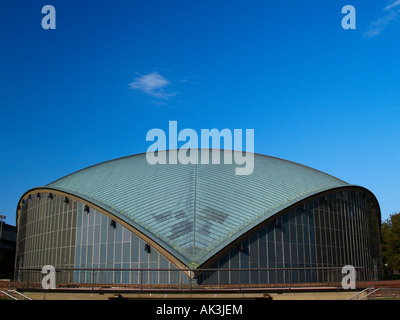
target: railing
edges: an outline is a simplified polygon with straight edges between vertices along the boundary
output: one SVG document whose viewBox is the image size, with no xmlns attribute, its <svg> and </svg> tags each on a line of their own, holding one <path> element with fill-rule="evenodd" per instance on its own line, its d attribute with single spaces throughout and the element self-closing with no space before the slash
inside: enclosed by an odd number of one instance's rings
<svg viewBox="0 0 400 320">
<path fill-rule="evenodd" d="M 15 290 L 8 290 L 8 292 L 18 296 L 22 297 L 22 300 L 32 300 L 31 298 Z M 19 299 L 15 297 L 18 301 Z"/>
<path fill-rule="evenodd" d="M 363 290 L 346 299 L 347 300 L 359 300 L 363 299 L 363 297 L 369 294 L 369 292 L 373 291 L 376 288 L 372 287 L 368 287 Z"/>
<path fill-rule="evenodd" d="M 376 296 L 376 292 L 380 292 L 381 288 L 377 288 L 373 290 L 360 298 L 357 300 L 362 300 L 368 298 L 368 299 L 372 298 Z"/>
<path fill-rule="evenodd" d="M 7 290 L 7 292 L 5 291 L 0 291 L 1 294 L 3 294 L 9 298 L 13 299 L 14 300 L 19 300 L 15 295 L 22 297 L 22 300 L 32 300 L 32 299 L 25 295 L 15 290 Z"/>
<path fill-rule="evenodd" d="M 55 281 L 57 288 L 74 287 L 83 287 L 93 289 L 116 287 L 123 288 L 132 288 L 141 290 L 152 289 L 177 289 L 186 290 L 224 288 L 242 290 L 260 287 L 271 287 L 288 289 L 307 286 L 341 288 L 341 283 L 343 276 L 341 267 L 306 267 L 302 268 L 249 268 L 227 269 L 112 269 L 90 268 L 56 268 Z M 40 268 L 19 268 L 17 272 L 17 281 L 23 282 L 26 288 L 33 287 L 41 287 L 41 281 L 45 275 Z M 357 267 L 357 280 L 363 280 L 364 267 Z"/>
<path fill-rule="evenodd" d="M 368 287 L 354 295 L 346 299 L 347 300 L 377 300 L 377 299 L 381 300 L 394 299 L 399 300 L 400 298 L 400 288 L 393 287 L 382 287 L 376 288 L 372 286 L 373 287 Z"/>
<path fill-rule="evenodd" d="M 0 291 L 1 294 L 3 294 L 9 298 L 13 299 L 14 300 L 19 300 L 17 298 L 4 291 Z"/>
<path fill-rule="evenodd" d="M 376 299 L 383 300 L 392 299 L 399 300 L 400 298 L 400 288 L 383 287 L 381 288 L 377 288 L 373 290 L 359 299 L 360 300 L 365 300 L 363 299 L 372 300 L 378 300 Z"/>
</svg>

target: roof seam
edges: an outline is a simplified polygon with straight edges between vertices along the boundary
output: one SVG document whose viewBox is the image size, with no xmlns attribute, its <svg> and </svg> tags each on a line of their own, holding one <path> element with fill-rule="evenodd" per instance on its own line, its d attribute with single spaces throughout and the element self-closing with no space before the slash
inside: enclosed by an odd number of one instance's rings
<svg viewBox="0 0 400 320">
<path fill-rule="evenodd" d="M 322 188 L 337 186 L 342 184 L 341 180 L 312 168 L 286 160 L 255 154 L 254 172 L 250 177 L 235 176 L 234 167 L 223 164 L 210 166 L 200 162 L 183 165 L 166 166 L 162 165 L 150 166 L 142 154 L 112 160 L 83 169 L 49 184 L 49 188 L 56 187 L 81 195 L 107 210 L 115 211 L 140 231 L 153 239 L 161 239 L 164 246 L 184 258 L 185 262 L 193 267 L 211 255 L 214 249 L 232 240 L 249 228 L 290 204 Z"/>
<path fill-rule="evenodd" d="M 194 191 L 193 210 L 193 247 L 195 247 L 196 243 L 196 209 L 197 211 L 196 204 L 197 182 L 197 172 L 198 166 L 196 162 L 195 166 L 194 177 Z"/>
</svg>

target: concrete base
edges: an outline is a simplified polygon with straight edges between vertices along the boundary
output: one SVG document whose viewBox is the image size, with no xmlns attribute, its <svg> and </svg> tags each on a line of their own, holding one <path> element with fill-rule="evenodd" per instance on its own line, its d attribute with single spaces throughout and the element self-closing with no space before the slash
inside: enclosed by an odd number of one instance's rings
<svg viewBox="0 0 400 320">
<path fill-rule="evenodd" d="M 53 292 L 49 289 L 44 292 L 22 292 L 34 300 L 100 300 L 123 299 L 148 300 L 189 299 L 210 300 L 215 299 L 219 300 L 230 299 L 241 299 L 245 300 L 250 299 L 250 300 L 259 299 L 270 299 L 270 295 L 263 293 L 242 293 L 244 294 L 236 293 L 194 293 L 190 294 L 180 293 L 170 293 L 166 294 L 158 293 L 122 293 L 124 294 L 106 293 L 102 294 L 98 293 L 79 293 Z"/>
<path fill-rule="evenodd" d="M 273 293 L 270 294 L 272 300 L 345 300 L 358 293 L 360 291 L 342 291 L 338 292 L 297 292 Z"/>
<path fill-rule="evenodd" d="M 321 292 L 293 292 L 271 293 L 110 293 L 91 293 L 69 292 L 57 292 L 50 290 L 32 292 L 28 291 L 22 292 L 34 300 L 105 300 L 116 299 L 145 300 L 152 300 L 185 299 L 210 300 L 214 299 L 218 300 L 222 300 L 226 299 L 231 300 L 285 300 L 345 300 L 358 292 L 356 291 L 343 291 Z"/>
</svg>

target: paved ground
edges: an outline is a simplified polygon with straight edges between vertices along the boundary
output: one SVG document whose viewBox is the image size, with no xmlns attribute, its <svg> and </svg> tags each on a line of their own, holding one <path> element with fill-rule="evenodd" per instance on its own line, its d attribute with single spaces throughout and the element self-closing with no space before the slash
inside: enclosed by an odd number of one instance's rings
<svg viewBox="0 0 400 320">
<path fill-rule="evenodd" d="M 92 288 L 64 288 L 44 290 L 40 288 L 23 290 L 24 284 L 5 280 L 0 280 L 0 291 L 4 290 L 15 289 L 25 294 L 35 300 L 106 300 L 121 297 L 131 299 L 263 299 L 284 300 L 344 300 L 368 287 L 383 288 L 387 287 L 394 288 L 400 288 L 400 280 L 359 282 L 356 290 L 342 290 L 336 287 L 313 287 L 309 286 L 305 287 L 287 288 L 283 287 L 253 288 L 247 288 L 246 290 L 239 292 L 235 289 L 215 290 L 193 290 L 192 292 L 179 290 L 169 290 L 153 288 L 142 290 L 139 289 L 133 290 L 129 288 Z"/>
</svg>

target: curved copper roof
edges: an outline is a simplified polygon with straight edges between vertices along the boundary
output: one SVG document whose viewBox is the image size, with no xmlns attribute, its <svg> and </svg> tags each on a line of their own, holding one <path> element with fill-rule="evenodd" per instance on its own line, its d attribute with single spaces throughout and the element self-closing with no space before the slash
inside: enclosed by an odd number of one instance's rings
<svg viewBox="0 0 400 320">
<path fill-rule="evenodd" d="M 220 250 L 251 229 L 282 210 L 310 196 L 326 190 L 349 185 L 345 182 L 327 174 L 305 166 L 288 161 L 254 153 L 254 171 L 249 175 L 235 175 L 235 169 L 239 166 L 234 162 L 230 164 L 159 164 L 151 165 L 146 160 L 146 154 L 138 154 L 101 163 L 78 171 L 49 184 L 45 188 L 66 192 L 93 203 L 121 219 L 154 241 L 190 268 L 195 268 L 206 261 Z"/>
</svg>

